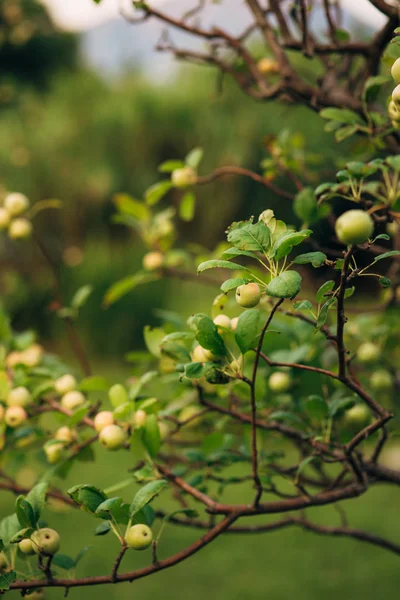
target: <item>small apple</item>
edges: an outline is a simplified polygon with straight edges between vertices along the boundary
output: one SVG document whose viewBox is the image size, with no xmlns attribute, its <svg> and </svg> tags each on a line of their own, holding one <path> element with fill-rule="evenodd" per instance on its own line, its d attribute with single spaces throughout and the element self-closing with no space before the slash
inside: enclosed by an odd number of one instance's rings
<svg viewBox="0 0 400 600">
<path fill-rule="evenodd" d="M 99 440 L 102 445 L 109 450 L 116 450 L 122 447 L 126 440 L 126 433 L 120 426 L 112 424 L 105 427 L 101 430 L 99 436 Z"/>
<path fill-rule="evenodd" d="M 194 362 L 209 362 L 215 359 L 216 358 L 212 353 L 212 352 L 204 348 L 200 345 L 197 345 L 194 349 L 191 354 L 192 360 Z"/>
<path fill-rule="evenodd" d="M 31 539 L 26 538 L 22 540 L 21 540 L 18 545 L 20 551 L 25 555 L 31 555 L 35 553 Z"/>
<path fill-rule="evenodd" d="M 136 524 L 129 528 L 126 534 L 125 539 L 127 546 L 136 550 L 144 550 L 151 546 L 153 538 L 152 532 L 150 528 L 146 525 L 142 524 Z"/>
<path fill-rule="evenodd" d="M 135 412 L 134 419 L 135 427 L 140 428 L 144 427 L 147 420 L 147 414 L 144 410 L 140 409 Z"/>
<path fill-rule="evenodd" d="M 30 202 L 26 196 L 20 193 L 10 193 L 5 197 L 4 201 L 4 205 L 5 209 L 9 212 L 9 214 L 13 216 L 17 216 L 21 214 L 26 211 L 29 207 Z"/>
<path fill-rule="evenodd" d="M 7 409 L 5 413 L 4 420 L 7 425 L 12 428 L 16 428 L 23 424 L 27 419 L 27 414 L 25 410 L 20 406 L 12 406 Z"/>
<path fill-rule="evenodd" d="M 54 383 L 54 387 L 57 393 L 61 395 L 67 394 L 69 392 L 74 391 L 77 387 L 77 382 L 75 378 L 72 374 L 66 374 L 58 378 Z"/>
<path fill-rule="evenodd" d="M 391 238 L 394 238 L 397 234 L 399 230 L 399 226 L 397 222 L 393 221 L 393 222 L 387 224 L 386 228 L 387 232 Z M 400 117 L 400 112 L 399 115 Z"/>
<path fill-rule="evenodd" d="M 381 349 L 375 344 L 371 342 L 363 342 L 359 347 L 357 351 L 357 357 L 360 362 L 366 364 L 373 363 L 378 361 L 381 355 Z"/>
<path fill-rule="evenodd" d="M 60 441 L 56 442 L 51 441 L 51 442 L 43 446 L 43 449 L 45 453 L 47 460 L 49 464 L 55 464 L 59 462 L 63 457 L 65 448 L 64 443 Z"/>
<path fill-rule="evenodd" d="M 395 62 L 393 64 L 391 68 L 391 74 L 393 78 L 397 84 L 400 84 L 400 58 L 397 58 Z"/>
<path fill-rule="evenodd" d="M 43 355 L 43 348 L 38 344 L 34 344 L 28 348 L 21 353 L 21 360 L 22 364 L 31 368 L 37 366 L 40 362 Z"/>
<path fill-rule="evenodd" d="M 11 216 L 9 212 L 3 207 L 0 207 L 0 230 L 4 230 L 8 228 L 9 225 L 11 220 Z"/>
<path fill-rule="evenodd" d="M 269 378 L 268 383 L 270 390 L 276 393 L 283 393 L 289 390 L 292 384 L 292 380 L 289 373 L 280 371 L 275 371 Z"/>
<path fill-rule="evenodd" d="M 31 537 L 32 542 L 35 554 L 40 554 L 46 556 L 52 556 L 58 552 L 60 548 L 60 536 L 56 530 L 46 527 L 34 532 Z"/>
<path fill-rule="evenodd" d="M 356 209 L 347 211 L 338 218 L 335 225 L 336 234 L 339 241 L 346 245 L 357 245 L 366 242 L 372 235 L 374 228 L 374 223 L 370 215 L 366 211 Z"/>
<path fill-rule="evenodd" d="M 114 416 L 112 412 L 110 411 L 101 411 L 95 416 L 94 421 L 94 425 L 96 432 L 100 432 L 106 427 L 114 424 Z"/>
<path fill-rule="evenodd" d="M 392 101 L 393 101 L 395 105 L 400 107 L 400 85 L 397 85 L 394 89 L 392 93 Z"/>
<path fill-rule="evenodd" d="M 252 308 L 259 304 L 261 295 L 260 287 L 255 283 L 247 283 L 249 284 L 244 284 L 238 287 L 236 291 L 236 299 L 237 303 L 243 307 L 248 308 Z"/>
<path fill-rule="evenodd" d="M 271 58 L 267 57 L 263 57 L 258 61 L 257 66 L 258 70 L 263 74 L 267 75 L 272 74 L 278 74 L 280 70 L 278 62 Z"/>
<path fill-rule="evenodd" d="M 15 388 L 10 391 L 7 396 L 6 402 L 8 406 L 16 406 L 25 407 L 29 405 L 32 401 L 32 396 L 28 389 L 24 387 L 20 386 L 20 387 Z"/>
<path fill-rule="evenodd" d="M 186 167 L 175 169 L 172 173 L 171 177 L 171 181 L 174 186 L 178 188 L 185 188 L 195 184 L 197 180 L 197 174 L 195 170 L 190 166 L 186 166 Z"/>
<path fill-rule="evenodd" d="M 398 121 L 399 121 L 400 117 L 400 111 L 398 106 L 392 100 L 389 102 L 388 109 L 388 114 L 391 120 Z"/>
<path fill-rule="evenodd" d="M 371 415 L 370 411 L 366 405 L 361 403 L 355 405 L 351 408 L 345 412 L 344 419 L 344 424 L 349 427 L 358 429 L 365 427 L 369 423 L 371 419 Z"/>
<path fill-rule="evenodd" d="M 382 391 L 382 392 L 391 390 L 393 385 L 393 380 L 392 376 L 389 371 L 384 369 L 380 369 L 371 374 L 370 380 L 370 384 L 372 388 L 376 391 Z"/>
<path fill-rule="evenodd" d="M 220 314 L 215 317 L 213 321 L 215 325 L 217 325 L 218 329 L 218 333 L 221 334 L 227 331 L 231 331 L 231 320 L 228 316 L 223 314 Z"/>
<path fill-rule="evenodd" d="M 164 255 L 160 252 L 153 251 L 155 252 L 150 252 L 146 254 L 143 258 L 142 265 L 143 263 L 143 268 L 147 271 L 154 271 L 159 270 L 162 266 L 164 262 Z"/>
<path fill-rule="evenodd" d="M 237 326 L 239 318 L 240 317 L 235 317 L 231 319 L 231 329 L 234 333 L 236 330 Z"/>
<path fill-rule="evenodd" d="M 75 391 L 70 391 L 63 395 L 61 399 L 61 406 L 65 409 L 72 411 L 82 405 L 86 400 L 85 396 L 81 392 L 74 390 Z"/>
<path fill-rule="evenodd" d="M 7 367 L 11 369 L 15 367 L 15 366 L 19 364 L 24 364 L 22 363 L 23 357 L 23 352 L 13 351 L 7 355 L 5 362 Z"/>
<path fill-rule="evenodd" d="M 22 239 L 26 238 L 30 236 L 32 232 L 32 226 L 31 222 L 27 219 L 23 218 L 17 218 L 19 219 L 12 220 L 9 227 L 8 234 L 11 239 Z"/>
<path fill-rule="evenodd" d="M 57 430 L 53 438 L 65 444 L 70 444 L 76 440 L 76 432 L 71 429 L 71 428 L 67 426 L 63 426 Z"/>
</svg>

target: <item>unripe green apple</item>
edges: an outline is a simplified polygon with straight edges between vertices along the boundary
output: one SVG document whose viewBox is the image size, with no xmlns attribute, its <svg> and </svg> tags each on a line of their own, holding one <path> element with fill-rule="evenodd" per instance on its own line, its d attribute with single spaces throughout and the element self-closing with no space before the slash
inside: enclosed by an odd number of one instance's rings
<svg viewBox="0 0 400 600">
<path fill-rule="evenodd" d="M 37 366 L 40 362 L 43 355 L 43 348 L 38 344 L 34 344 L 28 348 L 21 353 L 21 363 L 31 368 Z"/>
<path fill-rule="evenodd" d="M 335 225 L 335 229 L 337 237 L 344 245 L 357 245 L 366 242 L 372 235 L 374 228 L 374 223 L 370 215 L 366 211 L 354 209 L 356 210 L 350 210 L 342 214 L 337 220 Z"/>
<path fill-rule="evenodd" d="M 171 177 L 171 181 L 174 186 L 178 188 L 185 188 L 195 184 L 197 180 L 197 174 L 195 170 L 190 166 L 186 166 L 186 167 L 175 169 L 172 173 Z"/>
<path fill-rule="evenodd" d="M 76 440 L 76 432 L 72 430 L 71 429 L 71 428 L 67 426 L 63 426 L 57 430 L 53 438 L 65 444 L 70 444 Z"/>
<path fill-rule="evenodd" d="M 243 307 L 248 308 L 252 308 L 259 304 L 261 295 L 260 287 L 255 283 L 247 283 L 249 284 L 244 284 L 238 287 L 236 291 L 236 299 L 237 303 Z"/>
<path fill-rule="evenodd" d="M 94 425 L 96 432 L 100 432 L 106 427 L 114 424 L 114 416 L 112 412 L 110 411 L 101 411 L 95 416 L 94 421 Z"/>
<path fill-rule="evenodd" d="M 344 418 L 344 422 L 346 426 L 353 428 L 362 428 L 366 426 L 369 422 L 371 418 L 371 412 L 365 404 L 360 403 L 353 406 L 353 407 L 346 411 Z"/>
<path fill-rule="evenodd" d="M 393 64 L 391 68 L 391 74 L 393 78 L 397 84 L 400 84 L 400 58 L 397 58 L 395 62 Z"/>
<path fill-rule="evenodd" d="M 61 541 L 58 532 L 50 528 L 46 527 L 34 532 L 31 537 L 32 542 L 35 554 L 40 554 L 46 556 L 52 556 L 58 552 L 60 548 L 60 543 Z"/>
<path fill-rule="evenodd" d="M 231 320 L 228 316 L 223 314 L 220 314 L 215 317 L 213 321 L 216 326 L 217 324 L 218 330 L 219 334 L 225 333 L 227 329 L 229 332 L 231 329 Z"/>
<path fill-rule="evenodd" d="M 126 534 L 125 539 L 127 546 L 136 550 L 144 550 L 151 546 L 153 538 L 152 531 L 147 525 L 143 524 L 136 524 L 129 528 Z"/>
<path fill-rule="evenodd" d="M 22 540 L 18 543 L 19 549 L 24 555 L 31 555 L 35 553 L 33 545 L 32 540 L 27 538 Z"/>
<path fill-rule="evenodd" d="M 99 440 L 102 445 L 109 450 L 116 450 L 122 447 L 126 440 L 126 433 L 120 426 L 112 424 L 105 427 L 101 430 L 99 436 Z"/>
<path fill-rule="evenodd" d="M 65 393 L 62 397 L 61 400 L 61 406 L 65 409 L 72 411 L 82 405 L 86 400 L 85 396 L 80 392 L 76 390 Z"/>
<path fill-rule="evenodd" d="M 391 120 L 398 121 L 400 118 L 400 111 L 398 106 L 392 100 L 389 102 L 388 109 L 388 114 Z"/>
<path fill-rule="evenodd" d="M 366 364 L 375 362 L 379 360 L 381 353 L 381 349 L 375 344 L 371 342 L 365 342 L 360 345 L 357 351 L 357 356 L 358 360 L 362 363 L 366 363 Z"/>
<path fill-rule="evenodd" d="M 23 357 L 23 352 L 13 351 L 7 355 L 6 360 L 6 366 L 11 369 L 15 367 L 15 366 L 19 364 L 24 364 L 22 363 Z"/>
<path fill-rule="evenodd" d="M 400 85 L 397 85 L 394 89 L 392 93 L 392 99 L 396 106 L 400 106 Z"/>
<path fill-rule="evenodd" d="M 276 393 L 283 393 L 289 390 L 292 384 L 292 380 L 289 373 L 280 371 L 275 371 L 269 378 L 268 383 L 270 390 Z"/>
<path fill-rule="evenodd" d="M 16 428 L 23 424 L 27 419 L 27 414 L 25 410 L 20 406 L 13 406 L 6 409 L 4 420 L 9 427 Z"/>
<path fill-rule="evenodd" d="M 54 387 L 57 393 L 61 395 L 67 394 L 69 392 L 74 391 L 77 387 L 77 382 L 75 378 L 72 374 L 66 374 L 58 378 L 54 383 Z"/>
<path fill-rule="evenodd" d="M 5 209 L 9 212 L 9 214 L 13 216 L 17 216 L 21 214 L 26 211 L 29 207 L 29 202 L 28 198 L 24 195 L 20 193 L 9 193 L 4 200 L 4 205 Z"/>
<path fill-rule="evenodd" d="M 394 238 L 399 230 L 399 226 L 397 222 L 393 221 L 393 222 L 387 224 L 386 229 L 387 229 L 387 233 L 391 236 L 390 237 Z"/>
<path fill-rule="evenodd" d="M 21 239 L 26 238 L 30 236 L 32 232 L 32 226 L 31 222 L 27 219 L 23 218 L 17 218 L 19 219 L 12 220 L 9 226 L 8 234 L 11 239 Z"/>
<path fill-rule="evenodd" d="M 9 212 L 3 207 L 0 207 L 0 230 L 2 230 L 6 229 L 9 225 L 11 220 L 11 216 Z"/>
<path fill-rule="evenodd" d="M 16 388 L 15 388 L 10 391 L 7 396 L 6 402 L 8 406 L 15 406 L 26 407 L 32 402 L 32 398 L 31 394 L 27 388 L 21 386 Z"/>
<path fill-rule="evenodd" d="M 138 428 L 143 428 L 147 420 L 147 414 L 144 410 L 140 409 L 135 412 L 134 419 L 135 426 Z"/>
<path fill-rule="evenodd" d="M 271 74 L 275 74 L 279 73 L 280 70 L 278 62 L 271 58 L 267 57 L 263 57 L 258 61 L 257 66 L 258 70 L 262 73 L 266 75 Z"/>
<path fill-rule="evenodd" d="M 161 252 L 153 251 L 155 252 L 150 252 L 146 254 L 143 258 L 142 264 L 144 269 L 148 271 L 154 271 L 159 270 L 162 266 L 164 262 L 164 256 Z"/>
<path fill-rule="evenodd" d="M 63 458 L 65 446 L 61 441 L 57 442 L 51 442 L 43 447 L 44 453 L 45 451 L 46 458 L 49 464 L 55 464 L 59 462 Z"/>
<path fill-rule="evenodd" d="M 370 380 L 370 384 L 372 388 L 376 391 L 389 391 L 392 389 L 393 381 L 392 376 L 389 371 L 384 369 L 380 369 L 371 374 Z"/>
<path fill-rule="evenodd" d="M 0 554 L 0 571 L 4 571 L 7 569 L 8 569 L 9 564 L 6 556 L 4 552 L 1 551 Z"/>
<path fill-rule="evenodd" d="M 191 357 L 192 355 L 192 361 L 195 362 L 209 362 L 215 359 L 216 358 L 212 353 L 212 352 L 204 348 L 200 345 L 197 345 L 192 352 Z"/>
<path fill-rule="evenodd" d="M 231 319 L 231 329 L 234 333 L 236 330 L 237 326 L 239 318 L 240 317 L 235 317 Z"/>
</svg>

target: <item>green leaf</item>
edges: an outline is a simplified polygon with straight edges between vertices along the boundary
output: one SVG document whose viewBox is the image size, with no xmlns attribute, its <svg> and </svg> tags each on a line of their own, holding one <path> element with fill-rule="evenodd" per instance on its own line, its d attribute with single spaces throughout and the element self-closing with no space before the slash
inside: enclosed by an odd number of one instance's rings
<svg viewBox="0 0 400 600">
<path fill-rule="evenodd" d="M 13 570 L 2 573 L 0 573 L 0 590 L 7 590 L 9 589 L 11 584 L 15 581 L 17 577 L 17 573 Z"/>
<path fill-rule="evenodd" d="M 202 148 L 198 147 L 193 149 L 192 149 L 186 157 L 185 160 L 186 165 L 189 166 L 194 169 L 197 169 L 203 157 L 204 152 Z"/>
<path fill-rule="evenodd" d="M 358 130 L 359 129 L 357 125 L 347 125 L 345 126 L 340 128 L 335 131 L 335 140 L 339 143 L 343 141 L 349 137 L 355 134 Z"/>
<path fill-rule="evenodd" d="M 264 318 L 258 309 L 250 309 L 243 312 L 239 317 L 235 333 L 235 339 L 243 355 L 244 354 L 257 345 L 259 336 L 262 329 Z"/>
<path fill-rule="evenodd" d="M 326 402 L 324 398 L 320 396 L 316 395 L 312 395 L 305 399 L 304 405 L 304 409 L 312 418 L 321 419 L 325 418 L 328 414 L 328 407 Z"/>
<path fill-rule="evenodd" d="M 195 212 L 196 198 L 193 192 L 189 191 L 184 194 L 181 200 L 179 206 L 179 215 L 182 220 L 186 222 L 189 222 L 193 220 L 194 214 Z"/>
<path fill-rule="evenodd" d="M 333 280 L 330 280 L 321 285 L 316 294 L 316 300 L 318 304 L 323 303 L 326 299 L 326 295 L 327 293 L 332 291 L 334 287 L 335 283 Z"/>
<path fill-rule="evenodd" d="M 386 157 L 385 162 L 397 172 L 399 172 L 400 170 L 400 156 L 398 155 L 393 155 L 395 156 L 390 156 Z"/>
<path fill-rule="evenodd" d="M 177 169 L 183 168 L 185 165 L 183 161 L 179 160 L 168 160 L 159 165 L 158 170 L 161 172 L 170 173 Z"/>
<path fill-rule="evenodd" d="M 155 273 L 150 273 L 140 272 L 126 277 L 113 284 L 107 291 L 104 297 L 103 302 L 106 307 L 108 307 L 117 301 L 129 292 L 130 292 L 135 288 L 140 285 L 152 282 L 157 280 L 161 277 Z"/>
<path fill-rule="evenodd" d="M 389 278 L 385 277 L 380 277 L 379 280 L 380 285 L 382 285 L 382 287 L 386 288 L 390 287 L 392 282 L 391 281 Z"/>
<path fill-rule="evenodd" d="M 206 367 L 204 363 L 198 362 L 194 362 L 185 365 L 185 376 L 190 379 L 198 379 L 203 376 L 206 372 L 208 368 Z"/>
<path fill-rule="evenodd" d="M 17 515 L 15 513 L 6 517 L 1 521 L 0 528 L 0 538 L 6 547 L 9 545 L 10 541 L 13 537 L 15 535 L 21 530 L 21 526 L 18 519 Z"/>
<path fill-rule="evenodd" d="M 116 194 L 113 199 L 113 200 L 118 210 L 122 213 L 130 216 L 139 221 L 147 221 L 150 217 L 150 210 L 144 203 L 134 199 L 126 194 Z"/>
<path fill-rule="evenodd" d="M 68 494 L 82 509 L 91 514 L 95 514 L 97 507 L 108 498 L 103 491 L 95 486 L 87 484 L 78 485 L 68 490 Z"/>
<path fill-rule="evenodd" d="M 285 233 L 276 241 L 271 251 L 270 256 L 276 260 L 280 260 L 289 254 L 293 247 L 298 245 L 308 238 L 312 232 L 311 230 L 303 230 L 298 232 L 294 231 L 289 231 Z"/>
<path fill-rule="evenodd" d="M 107 391 L 109 387 L 109 383 L 105 377 L 99 376 L 91 376 L 87 377 L 80 382 L 79 387 L 80 391 L 85 392 L 103 391 Z"/>
<path fill-rule="evenodd" d="M 167 193 L 171 189 L 172 185 L 169 180 L 164 180 L 154 184 L 146 190 L 145 197 L 147 204 L 151 206 L 157 204 Z"/>
<path fill-rule="evenodd" d="M 293 305 L 296 310 L 312 310 L 313 308 L 313 306 L 311 302 L 307 300 L 302 300 L 304 301 L 299 301 L 294 303 L 294 305 Z"/>
<path fill-rule="evenodd" d="M 233 270 L 243 270 L 248 271 L 249 269 L 239 264 L 238 264 L 223 260 L 216 260 L 214 259 L 203 262 L 198 266 L 197 271 L 199 273 L 209 269 L 216 268 L 223 268 Z"/>
<path fill-rule="evenodd" d="M 340 397 L 336 398 L 329 403 L 329 413 L 332 418 L 343 413 L 346 409 L 351 407 L 354 403 L 354 397 Z"/>
<path fill-rule="evenodd" d="M 294 481 L 295 485 L 298 483 L 301 475 L 308 465 L 312 462 L 318 457 L 315 456 L 309 456 L 303 460 L 299 465 L 296 474 Z"/>
<path fill-rule="evenodd" d="M 133 517 L 135 515 L 151 502 L 168 484 L 168 480 L 157 480 L 149 483 L 140 489 L 135 496 L 131 504 L 130 509 L 130 517 Z"/>
<path fill-rule="evenodd" d="M 351 287 L 346 289 L 344 295 L 344 299 L 350 298 L 354 293 L 355 291 L 355 287 L 353 286 Z"/>
<path fill-rule="evenodd" d="M 239 248 L 233 247 L 224 251 L 222 255 L 223 258 L 234 258 L 238 256 L 244 256 L 258 260 L 257 255 L 252 252 L 238 249 Z"/>
<path fill-rule="evenodd" d="M 84 285 L 76 291 L 71 300 L 71 305 L 75 310 L 79 310 L 86 302 L 93 291 L 93 287 L 90 285 Z"/>
<path fill-rule="evenodd" d="M 31 505 L 23 496 L 19 496 L 16 500 L 16 512 L 18 520 L 22 528 L 27 528 L 32 527 L 33 529 L 36 525 L 36 520 L 35 513 Z"/>
<path fill-rule="evenodd" d="M 28 538 L 30 538 L 32 534 L 35 530 L 33 527 L 26 527 L 14 535 L 10 540 L 10 544 L 13 544 L 18 543 L 22 540 Z"/>
<path fill-rule="evenodd" d="M 365 124 L 361 117 L 355 112 L 351 110 L 347 109 L 331 108 L 332 107 L 320 110 L 320 116 L 325 119 L 337 121 L 341 123 L 352 125 L 358 124 L 365 125 Z"/>
<path fill-rule="evenodd" d="M 53 557 L 52 561 L 52 565 L 63 569 L 68 571 L 74 568 L 75 568 L 75 560 L 71 557 L 67 555 L 58 553 Z"/>
<path fill-rule="evenodd" d="M 144 428 L 142 432 L 142 441 L 150 457 L 154 458 L 157 454 L 160 448 L 161 444 L 160 430 L 159 429 L 156 415 L 152 414 L 147 416 Z"/>
<path fill-rule="evenodd" d="M 323 265 L 327 258 L 325 254 L 321 252 L 311 252 L 299 255 L 292 261 L 296 264 L 304 264 L 311 263 L 313 267 L 319 267 Z"/>
<path fill-rule="evenodd" d="M 94 535 L 98 536 L 102 536 L 107 534 L 111 529 L 111 525 L 109 521 L 106 521 L 101 523 L 97 526 L 94 532 Z"/>
<path fill-rule="evenodd" d="M 385 259 L 392 256 L 398 256 L 400 255 L 400 251 L 394 250 L 393 251 L 389 251 L 377 256 L 371 264 L 370 266 L 374 265 L 376 263 L 381 260 Z"/>
<path fill-rule="evenodd" d="M 161 351 L 160 347 L 164 339 L 165 335 L 165 331 L 160 328 L 152 328 L 149 326 L 145 326 L 143 334 L 145 343 L 148 350 L 154 357 L 161 358 Z"/>
<path fill-rule="evenodd" d="M 208 316 L 200 313 L 191 318 L 189 321 L 190 326 L 195 330 L 195 335 L 197 340 L 202 347 L 212 352 L 216 356 L 226 356 L 226 349 L 224 341 L 218 332 L 218 328 Z"/>
<path fill-rule="evenodd" d="M 221 290 L 226 294 L 230 291 L 237 288 L 238 287 L 243 284 L 247 283 L 248 280 L 243 278 L 231 278 L 233 279 L 226 280 L 220 287 Z"/>
<path fill-rule="evenodd" d="M 254 224 L 253 224 L 252 220 L 232 224 L 228 230 L 227 235 L 227 240 L 240 250 L 249 251 L 257 251 L 263 253 L 269 249 L 270 245 L 270 231 L 267 225 L 262 220 Z"/>
<path fill-rule="evenodd" d="M 115 498 L 110 498 L 101 503 L 97 508 L 95 512 L 95 516 L 105 520 L 109 520 L 114 519 L 115 522 L 125 524 L 129 523 L 129 505 L 123 501 L 122 497 L 113 497 Z"/>
<path fill-rule="evenodd" d="M 328 313 L 331 306 L 336 302 L 336 298 L 331 297 L 321 306 L 318 316 L 316 325 L 316 329 L 319 330 L 325 324 L 328 317 Z"/>
<path fill-rule="evenodd" d="M 293 205 L 293 209 L 295 213 L 303 222 L 310 223 L 317 219 L 318 215 L 318 206 L 317 201 L 316 194 L 312 188 L 306 187 L 297 193 Z"/>
<path fill-rule="evenodd" d="M 34 511 L 35 515 L 36 521 L 38 521 L 40 517 L 46 501 L 46 496 L 49 486 L 48 482 L 39 483 L 33 487 L 26 497 L 26 499 L 31 505 Z"/>
<path fill-rule="evenodd" d="M 87 547 L 83 547 L 78 553 L 75 559 L 75 566 L 79 565 L 78 564 L 86 554 L 91 548 L 91 546 L 85 546 Z"/>
<path fill-rule="evenodd" d="M 295 271 L 286 271 L 270 281 L 266 288 L 267 295 L 279 298 L 293 298 L 300 291 L 302 279 L 300 275 Z"/>
<path fill-rule="evenodd" d="M 392 77 L 385 75 L 379 75 L 368 78 L 365 84 L 363 94 L 363 100 L 367 103 L 375 100 L 382 86 L 388 83 L 392 83 Z"/>
</svg>

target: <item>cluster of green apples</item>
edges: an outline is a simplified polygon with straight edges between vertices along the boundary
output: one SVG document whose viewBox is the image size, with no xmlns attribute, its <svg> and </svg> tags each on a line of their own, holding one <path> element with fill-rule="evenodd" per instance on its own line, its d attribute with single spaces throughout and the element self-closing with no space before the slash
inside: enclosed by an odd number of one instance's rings
<svg viewBox="0 0 400 600">
<path fill-rule="evenodd" d="M 14 240 L 28 238 L 32 232 L 32 222 L 27 218 L 26 213 L 30 205 L 29 199 L 24 194 L 16 192 L 12 192 L 5 196 L 2 206 L 0 206 L 0 230 L 7 230 L 9 238 Z"/>
<path fill-rule="evenodd" d="M 391 73 L 396 85 L 392 93 L 391 99 L 388 106 L 388 113 L 391 120 L 392 124 L 395 129 L 400 129 L 400 57 L 393 64 L 391 69 Z"/>
</svg>

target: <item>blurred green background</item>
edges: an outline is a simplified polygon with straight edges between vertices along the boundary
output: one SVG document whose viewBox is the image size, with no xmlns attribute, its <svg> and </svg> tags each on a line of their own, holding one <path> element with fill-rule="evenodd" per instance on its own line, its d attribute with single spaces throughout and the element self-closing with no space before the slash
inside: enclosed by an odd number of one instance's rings
<svg viewBox="0 0 400 600">
<path fill-rule="evenodd" d="M 221 94 L 214 72 L 184 67 L 157 85 L 136 68 L 111 81 L 82 65 L 77 37 L 56 31 L 43 8 L 31 1 L 0 1 L 0 189 L 26 193 L 33 202 L 53 198 L 63 200 L 63 211 L 43 212 L 37 220 L 38 234 L 62 269 L 62 285 L 68 299 L 82 285 L 90 282 L 95 290 L 82 311 L 79 327 L 97 370 L 114 380 L 131 370 L 123 361 L 124 352 L 141 349 L 143 325 L 157 323 L 154 308 L 181 310 L 187 316 L 198 309 L 204 310 L 216 292 L 195 284 L 160 282 L 141 287 L 107 310 L 101 307 L 103 295 L 113 281 L 138 269 L 145 249 L 125 227 L 111 223 L 113 194 L 125 191 L 140 199 L 146 188 L 158 179 L 157 166 L 168 158 L 183 158 L 192 147 L 203 146 L 206 155 L 200 171 L 206 174 L 219 165 L 238 164 L 257 170 L 266 155 L 266 139 L 287 129 L 295 132 L 300 154 L 307 148 L 315 182 L 333 177 L 337 167 L 359 151 L 357 144 L 334 146 L 319 117 L 294 105 L 256 104 L 227 82 Z M 159 600 L 168 597 L 219 600 L 287 599 L 390 598 L 398 597 L 398 559 L 384 551 L 347 539 L 325 538 L 293 529 L 259 536 L 225 536 L 193 558 L 171 570 L 125 586 L 71 590 L 71 597 L 114 599 L 137 597 Z M 34 328 L 44 337 L 46 348 L 69 354 L 62 326 L 49 308 L 52 298 L 51 276 L 30 241 L 18 246 L 0 237 L 1 264 L 0 291 L 4 305 L 11 313 L 15 329 Z M 247 179 L 226 179 L 200 189 L 196 219 L 190 224 L 179 224 L 181 239 L 213 248 L 231 221 L 272 207 L 280 218 L 294 221 L 291 205 Z M 76 510 L 72 529 L 70 515 L 48 512 L 48 519 L 62 534 L 64 552 L 75 552 L 77 537 L 92 547 L 79 568 L 80 574 L 109 573 L 118 546 L 107 538 L 93 538 L 93 519 Z M 358 500 L 346 503 L 353 524 L 395 539 L 400 533 L 397 493 L 381 485 Z M 114 482 L 115 461 L 121 474 L 130 466 L 129 458 L 104 453 L 100 461 L 75 466 L 64 487 L 86 480 L 106 487 Z M 169 554 L 195 538 L 196 533 L 178 529 L 165 538 L 162 554 Z M 332 507 L 315 511 L 316 519 L 326 517 L 328 523 L 339 523 L 338 515 Z M 150 556 L 134 554 L 123 561 L 126 568 L 147 564 Z M 12 499 L 8 496 L 1 504 L 2 515 L 12 511 Z M 63 589 L 46 593 L 49 598 L 63 598 Z"/>
</svg>

